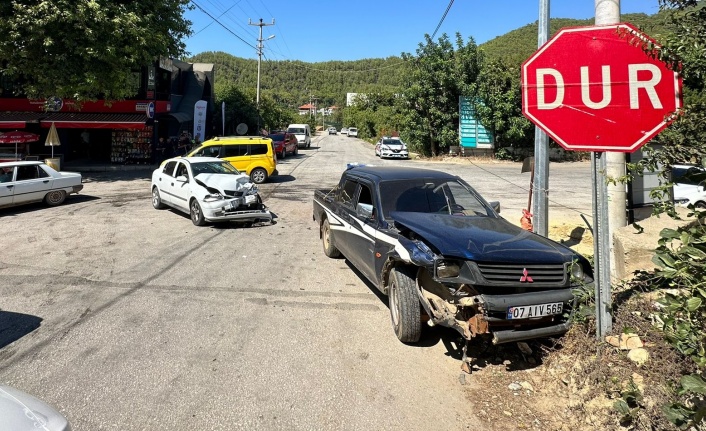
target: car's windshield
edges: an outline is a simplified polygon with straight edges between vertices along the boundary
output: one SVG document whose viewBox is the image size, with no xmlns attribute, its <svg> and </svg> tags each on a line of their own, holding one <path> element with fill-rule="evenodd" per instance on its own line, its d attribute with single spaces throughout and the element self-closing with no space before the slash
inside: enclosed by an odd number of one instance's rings
<svg viewBox="0 0 706 431">
<path fill-rule="evenodd" d="M 194 176 L 204 173 L 227 174 L 231 174 L 235 175 L 241 173 L 228 162 L 213 162 L 206 162 L 192 163 L 192 170 Z"/>
<path fill-rule="evenodd" d="M 384 145 L 400 145 L 403 143 L 399 140 L 390 139 L 386 139 L 382 141 Z"/>
<path fill-rule="evenodd" d="M 384 181 L 380 183 L 380 187 L 383 216 L 388 219 L 393 211 L 449 214 L 463 216 L 495 216 L 493 211 L 472 188 L 458 181 L 451 179 L 431 178 L 433 179 L 423 179 Z"/>
<path fill-rule="evenodd" d="M 303 128 L 290 128 L 286 131 L 289 133 L 299 134 L 303 134 L 305 133 L 305 129 Z"/>
</svg>

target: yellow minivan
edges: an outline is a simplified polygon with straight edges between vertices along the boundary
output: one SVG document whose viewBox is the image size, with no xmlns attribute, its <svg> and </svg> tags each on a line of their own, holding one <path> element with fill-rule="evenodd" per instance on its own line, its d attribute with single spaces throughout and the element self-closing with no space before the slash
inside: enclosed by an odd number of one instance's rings
<svg viewBox="0 0 706 431">
<path fill-rule="evenodd" d="M 187 157 L 203 156 L 208 157 L 218 157 L 228 161 L 237 169 L 248 174 L 253 182 L 259 184 L 265 182 L 269 177 L 277 175 L 276 162 L 276 157 L 273 144 L 270 138 L 255 136 L 235 136 L 231 137 L 218 137 L 205 141 L 198 147 L 188 153 Z"/>
</svg>

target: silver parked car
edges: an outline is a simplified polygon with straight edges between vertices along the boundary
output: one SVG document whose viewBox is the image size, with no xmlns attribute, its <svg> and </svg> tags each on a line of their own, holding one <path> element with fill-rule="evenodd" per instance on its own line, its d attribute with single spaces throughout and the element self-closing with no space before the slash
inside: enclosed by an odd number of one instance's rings
<svg viewBox="0 0 706 431">
<path fill-rule="evenodd" d="M 11 387 L 0 385 L 0 431 L 32 431 L 36 430 L 51 431 L 70 431 L 71 427 L 66 418 L 48 404 L 31 395 Z"/>
<path fill-rule="evenodd" d="M 151 184 L 153 207 L 160 210 L 167 205 L 185 213 L 189 214 L 194 225 L 201 226 L 208 222 L 229 221 L 238 221 L 253 222 L 272 221 L 273 216 L 262 202 L 256 185 L 252 183 L 249 176 L 240 172 L 228 161 L 212 157 L 178 157 L 167 160 L 153 172 Z"/>
<path fill-rule="evenodd" d="M 59 172 L 42 162 L 35 161 L 0 162 L 0 208 L 44 201 L 48 206 L 54 206 L 62 204 L 67 196 L 73 193 L 77 193 L 83 189 L 81 174 L 72 172 Z"/>
</svg>

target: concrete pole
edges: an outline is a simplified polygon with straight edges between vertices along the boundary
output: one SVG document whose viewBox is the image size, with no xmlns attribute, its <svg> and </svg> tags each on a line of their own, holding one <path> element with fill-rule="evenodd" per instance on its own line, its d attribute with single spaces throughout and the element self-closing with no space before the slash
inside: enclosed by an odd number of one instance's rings
<svg viewBox="0 0 706 431">
<path fill-rule="evenodd" d="M 546 133 L 538 127 L 535 127 L 535 161 L 533 187 L 532 188 L 533 194 L 534 208 L 526 208 L 533 213 L 533 229 L 536 234 L 547 237 L 548 233 L 548 190 L 549 172 L 548 137 Z M 539 0 L 538 41 L 538 48 L 543 46 L 549 38 L 550 32 L 549 26 L 550 16 L 550 0 Z"/>
<path fill-rule="evenodd" d="M 612 318 L 610 311 L 612 307 L 611 288 L 611 278 L 616 281 L 616 260 L 623 256 L 616 256 L 615 249 L 613 245 L 614 237 L 613 233 L 615 229 L 626 225 L 626 193 L 624 184 L 612 185 L 606 185 L 606 178 L 621 178 L 625 172 L 625 157 L 622 153 L 610 152 L 603 153 L 592 153 L 592 162 L 594 197 L 594 259 L 596 270 L 594 274 L 594 278 L 596 289 L 596 298 L 597 336 L 600 341 L 612 330 Z M 602 25 L 616 24 L 620 22 L 620 0 L 595 0 L 595 25 Z"/>
<path fill-rule="evenodd" d="M 624 256 L 617 256 L 613 246 L 615 230 L 627 225 L 627 210 L 626 206 L 627 198 L 626 184 L 619 182 L 608 184 L 608 210 L 611 251 L 610 255 L 611 279 L 615 282 L 619 281 L 623 275 L 621 270 L 624 266 L 622 260 Z M 595 25 L 601 25 L 616 24 L 620 22 L 620 0 L 595 0 Z M 623 178 L 626 174 L 625 154 L 618 152 L 606 152 L 606 178 L 615 179 Z"/>
</svg>

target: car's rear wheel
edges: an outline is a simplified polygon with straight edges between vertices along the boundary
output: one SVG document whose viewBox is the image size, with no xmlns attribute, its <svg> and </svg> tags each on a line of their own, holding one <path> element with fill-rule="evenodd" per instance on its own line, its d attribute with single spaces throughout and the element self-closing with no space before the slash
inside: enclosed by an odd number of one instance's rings
<svg viewBox="0 0 706 431">
<path fill-rule="evenodd" d="M 152 191 L 152 203 L 154 208 L 157 209 L 163 209 L 164 205 L 161 200 L 161 196 L 157 187 L 155 186 Z"/>
<path fill-rule="evenodd" d="M 341 256 L 340 251 L 334 246 L 333 241 L 332 234 L 329 222 L 326 218 L 323 223 L 321 228 L 323 249 L 326 256 L 332 258 L 337 258 Z"/>
<path fill-rule="evenodd" d="M 63 203 L 66 197 L 66 192 L 62 190 L 56 190 L 50 192 L 46 194 L 44 198 L 44 202 L 49 206 L 55 206 L 59 205 Z"/>
<path fill-rule="evenodd" d="M 421 334 L 421 317 L 419 300 L 416 290 L 416 268 L 412 267 L 397 267 L 392 270 L 389 283 L 389 307 L 391 315 L 391 319 L 394 331 L 399 340 L 405 343 L 414 343 L 420 340 Z"/>
<path fill-rule="evenodd" d="M 256 168 L 251 171 L 250 176 L 251 180 L 256 184 L 260 184 L 265 182 L 267 178 L 267 173 L 264 169 L 260 168 Z"/>
<path fill-rule="evenodd" d="M 286 148 L 287 147 L 283 148 L 281 153 L 280 156 L 281 159 L 285 159 L 286 155 Z"/>
<path fill-rule="evenodd" d="M 196 199 L 192 199 L 190 205 L 190 216 L 193 224 L 197 226 L 202 226 L 205 224 L 205 220 L 202 209 L 201 209 L 200 205 Z"/>
<path fill-rule="evenodd" d="M 297 156 L 298 154 L 298 145 L 297 145 L 294 150 L 293 153 L 294 156 Z"/>
<path fill-rule="evenodd" d="M 706 209 L 706 203 L 704 202 L 699 201 L 695 205 L 694 204 L 695 208 L 702 210 Z"/>
</svg>

